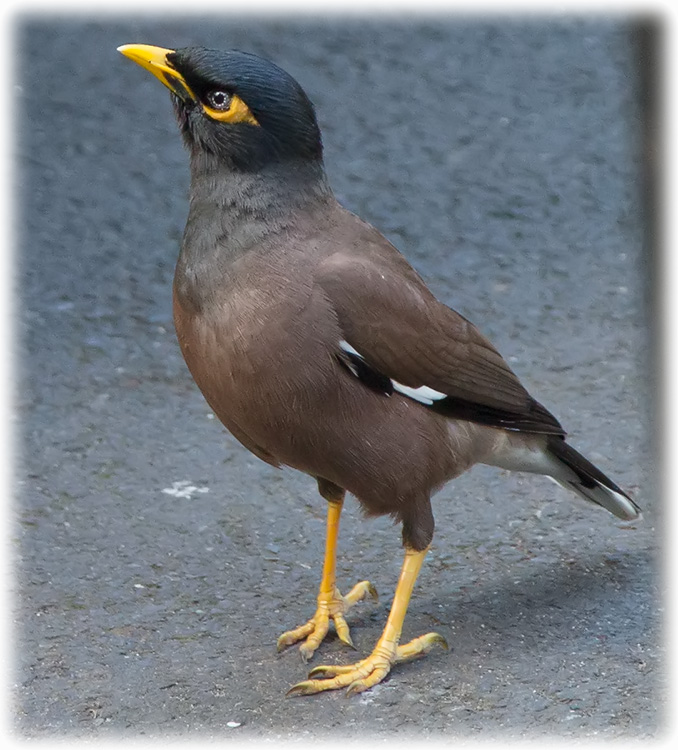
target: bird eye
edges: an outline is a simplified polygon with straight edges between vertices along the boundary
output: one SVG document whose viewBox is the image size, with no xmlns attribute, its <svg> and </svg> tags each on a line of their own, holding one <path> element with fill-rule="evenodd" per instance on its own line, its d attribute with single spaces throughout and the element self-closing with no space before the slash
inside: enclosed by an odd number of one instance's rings
<svg viewBox="0 0 678 750">
<path fill-rule="evenodd" d="M 231 102 L 231 95 L 225 91 L 219 90 L 214 90 L 207 94 L 206 98 L 208 105 L 216 110 L 224 111 L 229 109 Z"/>
</svg>

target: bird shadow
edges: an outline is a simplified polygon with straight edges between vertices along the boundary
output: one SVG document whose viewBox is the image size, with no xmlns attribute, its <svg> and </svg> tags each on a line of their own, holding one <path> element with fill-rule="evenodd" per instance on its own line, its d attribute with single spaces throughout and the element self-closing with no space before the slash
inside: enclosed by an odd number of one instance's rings
<svg viewBox="0 0 678 750">
<path fill-rule="evenodd" d="M 513 639 L 524 645 L 526 636 L 538 635 L 542 638 L 557 637 L 588 622 L 604 619 L 612 623 L 611 634 L 624 630 L 625 624 L 632 623 L 634 632 L 652 632 L 651 623 L 643 622 L 658 608 L 645 606 L 649 593 L 658 583 L 657 561 L 650 552 L 642 550 L 623 554 L 594 553 L 571 560 L 560 560 L 516 564 L 499 577 L 493 576 L 479 583 L 474 582 L 419 598 L 409 613 L 418 628 L 427 616 L 434 627 L 450 628 L 451 644 L 477 640 L 481 629 L 484 639 L 491 633 L 505 645 L 510 645 Z"/>
</svg>

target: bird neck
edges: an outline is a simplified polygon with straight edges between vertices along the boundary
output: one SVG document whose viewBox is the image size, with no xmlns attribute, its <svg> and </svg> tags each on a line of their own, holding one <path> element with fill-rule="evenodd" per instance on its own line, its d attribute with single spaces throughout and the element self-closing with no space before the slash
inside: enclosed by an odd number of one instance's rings
<svg viewBox="0 0 678 750">
<path fill-rule="evenodd" d="M 288 159 L 271 162 L 253 171 L 239 169 L 227 163 L 223 158 L 197 148 L 191 154 L 191 187 L 190 191 L 191 209 L 194 205 L 203 207 L 212 206 L 219 210 L 224 220 L 237 223 L 239 219 L 249 223 L 254 218 L 265 218 L 273 228 L 280 217 L 288 216 L 296 210 L 307 205 L 325 201 L 332 196 L 321 158 L 315 159 Z"/>
<path fill-rule="evenodd" d="M 177 290 L 194 308 L 201 308 L 208 299 L 212 298 L 219 287 L 227 288 L 235 261 L 247 253 L 269 245 L 275 236 L 291 227 L 301 212 L 313 211 L 334 200 L 321 160 L 278 163 L 271 164 L 255 172 L 237 171 L 205 152 L 192 154 L 191 165 L 190 206 L 176 274 Z"/>
</svg>

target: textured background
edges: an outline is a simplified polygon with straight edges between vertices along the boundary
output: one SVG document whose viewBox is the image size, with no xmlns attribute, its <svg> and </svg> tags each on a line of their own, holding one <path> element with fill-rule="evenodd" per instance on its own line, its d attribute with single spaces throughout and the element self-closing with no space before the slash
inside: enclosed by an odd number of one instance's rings
<svg viewBox="0 0 678 750">
<path fill-rule="evenodd" d="M 22 434 L 15 513 L 15 727 L 27 737 L 177 735 L 239 738 L 386 735 L 507 736 L 648 737 L 662 725 L 663 684 L 657 530 L 662 524 L 650 453 L 648 272 L 639 189 L 642 174 L 637 61 L 629 28 L 618 19 L 456 19 L 452 16 L 423 21 L 262 19 L 24 20 L 17 25 L 16 157 L 19 383 L 17 405 Z M 433 502 L 438 530 L 405 624 L 405 639 L 435 628 L 449 639 L 452 649 L 396 669 L 382 686 L 348 701 L 341 693 L 287 700 L 283 692 L 307 673 L 295 649 L 276 655 L 276 636 L 312 614 L 320 571 L 326 510 L 310 479 L 268 467 L 244 451 L 216 422 L 188 375 L 173 336 L 170 303 L 171 277 L 186 214 L 187 158 L 175 129 L 168 95 L 155 79 L 115 52 L 116 45 L 132 42 L 241 48 L 270 57 L 297 77 L 316 104 L 324 135 L 328 173 L 341 201 L 385 231 L 445 301 L 475 322 L 496 344 L 532 393 L 561 419 L 575 445 L 638 497 L 645 520 L 629 526 L 575 500 L 545 479 L 479 467 L 445 488 Z M 340 541 L 339 585 L 369 577 L 381 592 L 381 605 L 364 604 L 350 615 L 358 653 L 367 655 L 382 629 L 401 561 L 399 530 L 387 519 L 365 522 L 349 500 Z M 332 638 L 323 645 L 314 663 L 352 661 L 353 655 Z"/>
</svg>

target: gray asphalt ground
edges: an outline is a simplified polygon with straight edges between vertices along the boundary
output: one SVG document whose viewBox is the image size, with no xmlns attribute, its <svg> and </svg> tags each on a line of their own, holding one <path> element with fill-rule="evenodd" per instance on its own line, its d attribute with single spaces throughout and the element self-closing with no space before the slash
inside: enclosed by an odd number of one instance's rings
<svg viewBox="0 0 678 750">
<path fill-rule="evenodd" d="M 638 66 L 629 29 L 620 18 L 436 18 L 399 21 L 148 17 L 135 19 L 25 18 L 18 23 L 15 101 L 18 307 L 16 313 L 19 442 L 14 510 L 14 730 L 22 737 L 136 738 L 157 736 L 225 739 L 396 738 L 647 738 L 662 733 L 665 689 L 660 562 L 662 518 L 651 446 L 651 364 L 646 289 L 649 261 L 643 234 Z M 573 443 L 632 493 L 644 509 L 644 520 L 629 525 L 577 500 L 543 478 L 478 467 L 445 488 L 434 500 L 437 534 L 406 618 L 404 639 L 435 629 L 447 637 L 452 649 L 395 669 L 381 686 L 350 700 L 340 693 L 288 700 L 284 692 L 308 672 L 295 648 L 277 655 L 276 637 L 312 615 L 324 544 L 324 505 L 309 478 L 268 467 L 246 452 L 214 419 L 183 364 L 172 330 L 170 295 L 173 267 L 187 210 L 187 159 L 176 131 L 168 95 L 156 80 L 115 51 L 129 42 L 238 48 L 269 56 L 299 79 L 318 108 L 331 182 L 343 203 L 378 226 L 410 259 L 439 297 L 471 319 L 494 341 L 533 394 L 562 420 Z M 382 594 L 380 604 L 363 604 L 349 615 L 359 656 L 369 653 L 383 627 L 401 562 L 400 531 L 387 519 L 365 521 L 351 499 L 341 524 L 339 580 L 343 590 L 368 577 Z M 353 661 L 356 655 L 330 637 L 312 663 Z"/>
</svg>

